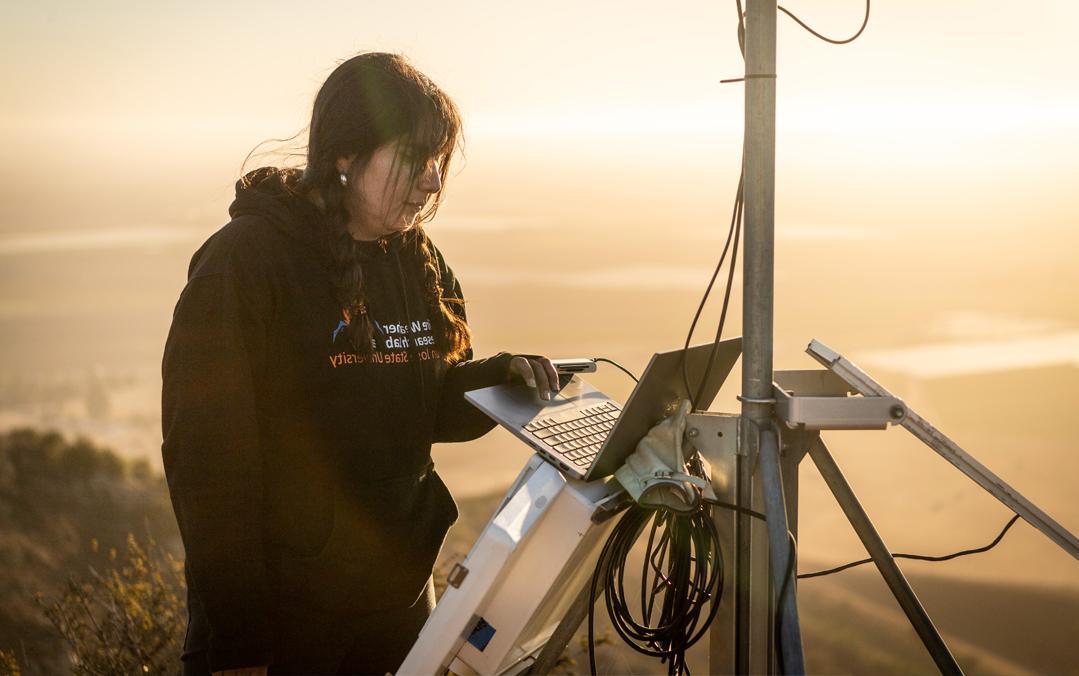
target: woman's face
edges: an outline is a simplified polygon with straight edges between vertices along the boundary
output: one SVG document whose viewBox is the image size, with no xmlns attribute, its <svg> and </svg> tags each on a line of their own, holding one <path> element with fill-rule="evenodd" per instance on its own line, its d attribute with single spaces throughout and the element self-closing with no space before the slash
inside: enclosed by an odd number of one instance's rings
<svg viewBox="0 0 1079 676">
<path fill-rule="evenodd" d="M 410 154 L 410 149 L 396 140 L 376 149 L 355 180 L 350 180 L 346 192 L 346 205 L 351 217 L 349 228 L 354 238 L 367 241 L 412 228 L 431 196 L 439 192 L 442 186 L 438 163 L 434 161 L 427 162 L 426 166 L 416 167 L 416 181 L 409 181 L 415 163 L 425 161 Z M 346 173 L 356 155 L 338 158 L 338 170 Z"/>
</svg>

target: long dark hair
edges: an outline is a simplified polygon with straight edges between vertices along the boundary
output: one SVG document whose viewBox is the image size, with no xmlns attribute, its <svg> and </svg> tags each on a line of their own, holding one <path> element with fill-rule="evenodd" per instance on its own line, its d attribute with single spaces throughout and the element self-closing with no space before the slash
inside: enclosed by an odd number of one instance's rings
<svg viewBox="0 0 1079 676">
<path fill-rule="evenodd" d="M 358 54 L 339 64 L 326 80 L 315 98 L 309 132 L 306 166 L 298 177 L 293 173 L 292 190 L 305 196 L 318 195 L 327 218 L 329 245 L 333 260 L 335 294 L 348 323 L 343 332 L 355 351 L 365 354 L 372 352 L 373 326 L 368 313 L 364 273 L 359 247 L 347 227 L 350 217 L 345 205 L 346 187 L 340 182 L 337 158 L 354 154 L 358 156 L 349 169 L 348 182 L 353 185 L 376 148 L 397 140 L 399 153 L 406 152 L 416 159 L 411 164 L 409 179 L 414 183 L 429 162 L 438 162 L 441 181 L 445 186 L 450 160 L 461 142 L 461 116 L 454 102 L 440 89 L 399 54 L 372 52 Z M 402 250 L 411 254 L 415 272 L 423 275 L 424 296 L 437 328 L 436 340 L 445 362 L 460 361 L 471 345 L 470 334 L 463 317 L 463 299 L 450 296 L 452 289 L 443 289 L 441 270 L 422 224 L 434 217 L 443 196 L 440 190 L 418 216 L 416 224 L 403 235 Z"/>
</svg>

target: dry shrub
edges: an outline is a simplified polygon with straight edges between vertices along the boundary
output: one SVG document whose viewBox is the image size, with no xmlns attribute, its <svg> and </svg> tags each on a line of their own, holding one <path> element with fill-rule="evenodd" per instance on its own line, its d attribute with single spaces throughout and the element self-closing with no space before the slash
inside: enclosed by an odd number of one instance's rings
<svg viewBox="0 0 1079 676">
<path fill-rule="evenodd" d="M 91 565 L 88 577 L 82 579 L 70 578 L 58 598 L 38 597 L 38 603 L 68 646 L 73 671 L 77 674 L 91 675 L 148 673 L 153 674 L 179 673 L 181 664 L 177 657 L 181 651 L 186 625 L 185 586 L 182 564 L 149 537 L 144 547 L 134 535 L 128 535 L 126 554 L 118 556 L 116 550 L 110 550 L 107 567 L 99 571 Z"/>
</svg>

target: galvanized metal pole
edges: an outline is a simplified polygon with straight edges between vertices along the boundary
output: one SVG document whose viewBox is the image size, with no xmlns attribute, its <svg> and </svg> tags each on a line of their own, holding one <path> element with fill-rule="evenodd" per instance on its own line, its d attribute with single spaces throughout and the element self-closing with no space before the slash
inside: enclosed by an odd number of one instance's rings
<svg viewBox="0 0 1079 676">
<path fill-rule="evenodd" d="M 757 449 L 756 429 L 769 427 L 774 407 L 772 396 L 773 368 L 773 317 L 775 126 L 776 0 L 747 0 L 745 23 L 745 71 L 744 204 L 742 416 L 758 425 L 742 425 L 742 449 Z M 736 626 L 735 644 L 736 669 L 741 674 L 750 673 L 751 619 L 751 526 L 749 517 L 740 513 L 738 520 Z M 747 508 L 752 504 L 753 469 L 756 464 L 754 457 L 741 457 L 738 476 L 739 503 Z"/>
<path fill-rule="evenodd" d="M 775 148 L 776 83 L 775 78 L 776 44 L 776 5 L 774 1 L 750 0 L 747 7 L 746 24 L 746 42 L 744 195 L 743 352 L 743 414 L 765 427 L 772 417 L 773 357 Z"/>
</svg>

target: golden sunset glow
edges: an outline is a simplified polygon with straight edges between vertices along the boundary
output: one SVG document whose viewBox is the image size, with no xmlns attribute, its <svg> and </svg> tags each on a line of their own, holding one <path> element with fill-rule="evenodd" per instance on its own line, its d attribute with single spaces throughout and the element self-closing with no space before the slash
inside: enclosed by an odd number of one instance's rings
<svg viewBox="0 0 1079 676">
<path fill-rule="evenodd" d="M 0 431 L 26 425 L 84 435 L 160 469 L 160 358 L 192 252 L 224 223 L 240 172 L 288 157 L 301 164 L 313 96 L 336 63 L 361 50 L 400 51 L 454 98 L 464 117 L 466 146 L 449 173 L 444 204 L 428 230 L 463 283 L 478 355 L 505 350 L 559 357 L 604 355 L 640 370 L 653 352 L 680 346 L 728 231 L 742 150 L 743 84 L 719 81 L 743 76 L 733 2 L 501 2 L 137 3 L 7 3 L 0 13 L 0 385 L 14 393 L 0 407 Z M 777 70 L 775 356 L 777 368 L 814 368 L 804 346 L 816 337 L 854 359 L 1075 533 L 1079 531 L 1079 462 L 1072 410 L 1079 397 L 1079 43 L 1079 3 L 931 2 L 876 2 L 865 34 L 848 46 L 826 45 L 780 15 Z M 841 437 L 833 447 L 868 510 L 896 550 L 945 552 L 988 542 L 1008 517 L 1002 507 L 916 442 L 895 433 Z M 991 555 L 921 571 L 986 581 L 1079 587 L 1076 562 L 1023 524 Z M 456 496 L 502 492 L 530 453 L 498 429 L 477 443 L 436 448 L 436 460 Z M 801 555 L 827 566 L 864 555 L 815 471 L 802 471 Z M 824 34 L 845 37 L 858 28 L 863 0 L 791 0 L 785 6 Z M 603 368 L 589 381 L 622 399 L 632 384 L 616 370 Z M 741 279 L 736 276 L 725 336 L 741 334 Z M 695 340 L 714 334 L 720 302 L 714 294 Z M 737 371 L 712 410 L 736 411 Z M 107 413 L 90 415 L 85 401 L 95 386 L 107 394 Z"/>
</svg>

